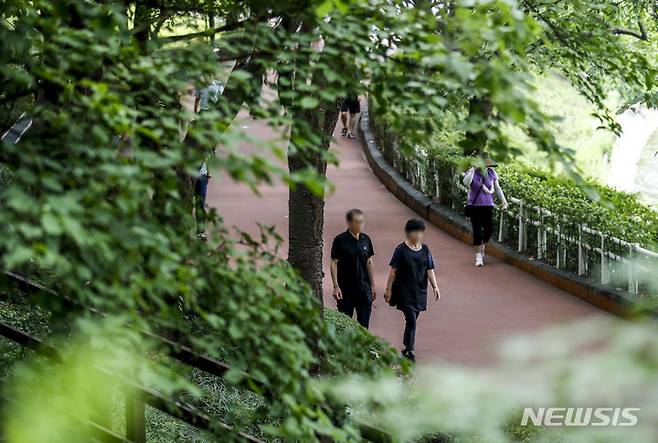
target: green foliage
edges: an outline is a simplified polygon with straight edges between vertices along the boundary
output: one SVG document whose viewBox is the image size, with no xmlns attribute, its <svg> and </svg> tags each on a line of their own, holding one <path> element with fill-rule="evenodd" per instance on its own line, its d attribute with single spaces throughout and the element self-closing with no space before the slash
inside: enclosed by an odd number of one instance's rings
<svg viewBox="0 0 658 443">
<path fill-rule="evenodd" d="M 501 130 L 506 125 L 513 125 L 529 135 L 544 151 L 554 155 L 563 152 L 544 125 L 547 119 L 531 96 L 531 78 L 522 68 L 528 69 L 527 49 L 540 35 L 540 26 L 512 2 L 456 2 L 453 8 L 440 8 L 437 16 L 431 16 L 419 8 L 416 12 L 416 24 L 399 37 L 400 44 L 396 40 L 392 67 L 380 75 L 377 71 L 373 76 L 373 94 L 375 103 L 392 116 L 391 124 L 413 144 L 423 141 L 429 129 L 451 130 L 449 125 L 457 121 L 457 132 L 485 132 L 492 145 L 502 152 L 508 153 Z M 486 118 L 468 113 L 468 100 L 474 97 L 487 97 L 494 111 Z M 395 86 L 389 83 L 391 77 L 398 77 Z"/>
<path fill-rule="evenodd" d="M 193 122 L 185 143 L 179 140 L 179 123 L 190 116 L 178 105 L 180 92 L 189 84 L 222 75 L 223 68 L 207 43 L 185 38 L 173 45 L 167 38 L 143 37 L 139 31 L 151 27 L 139 3 L 133 14 L 119 2 L 17 1 L 6 10 L 13 25 L 0 25 L 3 64 L 0 68 L 3 98 L 15 95 L 32 97 L 34 125 L 18 145 L 3 144 L 0 161 L 11 173 L 8 185 L 0 189 L 0 224 L 4 230 L 0 245 L 2 270 L 49 270 L 49 285 L 79 303 L 106 313 L 123 327 L 161 333 L 178 338 L 199 353 L 225 358 L 234 369 L 225 378 L 230 384 L 241 384 L 243 369 L 261 384 L 264 402 L 255 415 L 278 425 L 269 431 L 284 438 L 314 440 L 320 432 L 341 441 L 357 436 L 341 406 L 310 385 L 312 374 L 330 358 L 333 371 L 355 370 L 372 374 L 385 370 L 393 355 L 389 349 L 375 365 L 370 355 L 356 352 L 351 334 L 340 336 L 321 319 L 321 309 L 305 282 L 277 254 L 279 239 L 266 229 L 259 238 L 228 232 L 215 212 L 211 213 L 208 243 L 194 240 L 190 194 L 192 178 L 211 148 L 218 147 L 210 166 L 253 186 L 273 181 L 275 176 L 321 190 L 321 176 L 305 172 L 289 176 L 259 155 L 245 155 L 238 146 L 247 136 L 229 125 L 244 99 L 253 104 L 253 112 L 277 128 L 290 117 L 280 117 L 280 103 L 255 103 L 260 93 L 260 71 L 235 70 L 228 81 L 226 95 L 239 94 L 243 99 L 225 100 Z M 328 72 L 341 48 L 316 56 L 311 49 L 294 54 L 287 49 L 295 45 L 306 46 L 319 35 L 315 32 L 298 34 L 284 27 L 272 28 L 256 21 L 250 30 L 260 49 L 277 51 L 273 60 L 256 58 L 259 69 L 278 66 L 281 77 L 294 62 L 298 81 L 320 68 Z M 297 110 L 344 95 L 345 79 L 331 89 L 289 90 L 279 94 Z M 179 382 L 186 373 L 165 360 L 155 360 L 165 377 L 144 380 L 145 384 L 168 391 L 171 383 L 197 397 L 192 385 Z M 312 149 L 322 134 L 302 122 L 294 135 L 292 149 Z M 255 42 L 239 32 L 221 38 L 225 53 L 253 50 Z M 92 338 L 99 334 L 98 329 L 72 328 L 76 335 Z M 313 19 L 333 33 L 336 29 L 302 10 L 298 17 Z M 137 355 L 147 343 L 123 344 Z M 262 150 L 280 149 L 276 140 L 261 144 Z M 78 312 L 75 324 L 87 322 L 85 312 Z M 135 29 L 125 27 L 132 20 Z"/>
<path fill-rule="evenodd" d="M 651 43 L 650 34 L 655 33 L 658 23 L 655 17 L 655 6 L 646 1 L 620 3 L 589 1 L 572 2 L 566 7 L 559 2 L 540 0 L 523 0 L 522 5 L 545 29 L 540 42 L 532 49 L 532 56 L 540 68 L 550 67 L 558 70 L 571 81 L 578 91 L 595 106 L 595 114 L 603 124 L 614 130 L 620 130 L 613 113 L 606 105 L 606 97 L 611 90 L 620 89 L 630 98 L 655 104 L 656 88 L 655 80 L 657 67 L 655 63 L 655 42 Z"/>
<path fill-rule="evenodd" d="M 600 122 L 592 115 L 597 109 L 584 97 L 561 75 L 550 72 L 543 75 L 537 75 L 533 81 L 535 88 L 533 95 L 545 113 L 554 117 L 555 121 L 550 125 L 560 145 L 571 148 L 574 152 L 574 165 L 586 176 L 600 179 L 608 166 L 604 163 L 606 156 L 611 153 L 615 137 L 613 133 L 606 128 L 600 127 Z M 530 165 L 540 165 L 550 163 L 544 152 L 539 151 L 534 143 L 517 130 L 507 129 L 505 133 L 510 143 L 521 151 L 514 159 Z M 614 109 L 614 105 L 618 103 L 618 99 L 608 99 L 606 103 Z"/>
<path fill-rule="evenodd" d="M 348 352 L 366 358 L 367 362 L 375 367 L 390 368 L 394 367 L 404 373 L 409 369 L 407 360 L 401 359 L 398 352 L 381 339 L 371 334 L 354 320 L 332 309 L 326 309 L 324 313 L 325 319 L 338 336 L 344 337 L 350 348 Z M 363 367 L 363 358 L 352 361 L 338 361 L 331 354 L 323 362 L 321 373 L 325 376 L 342 376 L 367 372 L 367 368 Z"/>
<path fill-rule="evenodd" d="M 208 414 L 232 425 L 240 427 L 250 434 L 269 441 L 274 439 L 262 430 L 263 426 L 276 424 L 275 418 L 263 413 L 268 406 L 263 396 L 196 369 L 191 371 L 181 364 L 172 365 L 188 378 L 199 395 L 185 396 L 187 400 Z M 344 340 L 343 344 L 354 348 L 354 355 L 365 354 L 366 360 L 358 357 L 342 363 L 333 360 L 333 355 L 328 355 L 321 365 L 320 373 L 323 378 L 370 372 L 374 368 L 394 367 L 405 370 L 407 361 L 400 359 L 399 354 L 386 343 L 370 334 L 355 321 L 331 309 L 325 311 L 325 320 L 331 330 Z M 41 338 L 47 338 L 50 332 L 51 314 L 28 302 L 24 295 L 16 294 L 6 298 L 0 305 L 0 320 Z M 163 442 L 207 442 L 218 441 L 216 437 L 203 432 L 154 408 L 147 407 L 146 414 L 148 441 Z M 118 344 L 123 334 L 106 324 L 97 332 L 102 332 L 102 339 L 95 340 L 94 347 L 83 351 L 77 343 L 58 343 L 65 351 L 65 358 L 73 358 L 76 363 L 66 364 L 83 364 L 87 367 L 102 365 L 96 352 L 118 347 L 117 353 L 123 349 Z M 125 401 L 124 390 L 113 380 L 110 391 L 104 393 L 107 397 L 108 404 L 103 406 L 111 409 L 112 427 L 118 433 L 124 428 Z M 2 366 L 5 380 L 9 377 L 7 371 L 16 369 L 16 363 L 26 360 L 32 354 L 3 338 Z M 41 383 L 40 371 L 50 371 L 45 361 L 40 361 L 38 371 L 31 366 L 19 365 L 18 372 L 21 380 L 34 380 L 28 384 Z M 54 373 L 48 372 L 49 382 L 54 386 L 67 384 L 63 377 L 69 369 L 63 368 Z M 164 387 L 162 380 L 150 373 L 141 380 L 146 385 Z M 33 394 L 39 396 L 38 391 L 29 390 L 18 394 L 20 399 L 31 403 Z M 128 368 L 124 368 L 113 376 L 125 378 Z M 102 394 L 91 385 L 88 394 L 94 396 Z M 153 363 L 161 358 L 158 353 L 150 353 Z M 139 366 L 131 355 L 130 369 Z M 84 414 L 85 406 L 73 409 Z M 128 359 L 127 355 L 121 354 L 120 360 Z M 19 388 L 25 383 L 18 383 Z"/>
<path fill-rule="evenodd" d="M 656 394 L 658 387 L 658 344 L 653 323 L 635 324 L 610 317 L 598 317 L 511 339 L 501 344 L 496 365 L 480 368 L 466 368 L 440 364 L 417 368 L 414 383 L 404 384 L 389 378 L 370 381 L 356 378 L 334 386 L 337 394 L 351 399 L 356 411 L 360 405 L 370 405 L 368 418 L 375 424 L 389 430 L 399 442 L 423 441 L 422 437 L 435 434 L 449 435 L 439 441 L 462 443 L 514 443 L 518 442 L 549 443 L 613 443 L 621 441 L 648 442 L 655 438 Z M 638 421 L 635 426 L 540 426 L 522 426 L 520 411 L 524 408 L 599 407 L 603 405 L 623 408 L 635 404 Z"/>
<path fill-rule="evenodd" d="M 551 171 L 546 168 L 527 165 L 523 160 L 501 164 L 498 172 L 502 186 L 507 195 L 521 199 L 528 204 L 544 208 L 558 215 L 559 220 L 568 225 L 584 224 L 594 229 L 630 242 L 636 242 L 652 247 L 658 244 L 658 212 L 639 201 L 637 195 L 622 192 L 601 184 L 593 179 L 581 179 Z M 453 189 L 453 178 L 472 164 L 472 158 L 463 156 L 454 141 L 459 137 L 433 128 L 431 136 L 415 146 L 423 155 L 412 154 L 413 161 L 419 163 L 429 178 L 438 173 L 441 188 L 448 191 Z M 378 142 L 385 152 L 414 152 L 415 148 L 408 139 L 394 132 L 395 126 L 390 122 L 395 116 L 375 107 L 375 116 L 372 121 Z M 447 195 L 441 198 L 443 204 L 453 204 L 454 195 Z M 457 201 L 456 206 L 462 205 L 463 201 Z"/>
<path fill-rule="evenodd" d="M 23 298 L 19 295 L 3 294 L 3 300 L 0 301 L 0 320 L 16 328 L 26 331 L 32 335 L 38 337 L 45 337 L 51 333 L 48 322 L 50 313 L 37 307 L 32 306 Z M 16 343 L 11 342 L 3 337 L 0 341 L 0 376 L 4 379 L 12 373 L 14 364 L 28 355 L 28 352 Z"/>
<path fill-rule="evenodd" d="M 559 220 L 568 225 L 584 224 L 591 228 L 627 241 L 655 247 L 658 243 L 658 212 L 639 201 L 637 196 L 616 190 L 592 180 L 578 181 L 569 176 L 557 174 L 548 170 L 515 162 L 501 165 L 497 171 L 500 178 L 501 186 L 507 195 L 521 199 L 528 204 L 541 207 L 558 215 Z M 427 162 L 440 176 L 453 177 L 455 173 L 461 172 L 473 160 L 439 145 L 431 145 Z"/>
<path fill-rule="evenodd" d="M 241 370 L 246 370 L 262 384 L 264 404 L 257 413 L 276 425 L 268 430 L 284 439 L 312 441 L 322 434 L 339 441 L 358 438 L 342 405 L 311 382 L 320 367 L 332 375 L 349 371 L 375 375 L 396 363 L 393 353 L 357 329 L 345 327 L 343 336 L 321 320 L 321 308 L 298 273 L 277 257 L 277 238 L 268 230 L 258 239 L 228 231 L 215 211 L 209 215 L 209 242 L 194 241 L 192 186 L 197 169 L 211 151 L 210 168 L 256 187 L 280 179 L 321 196 L 325 188 L 324 161 L 335 160 L 326 151 L 336 112 L 336 100 L 349 94 L 368 92 L 379 104 L 397 114 L 393 120 L 401 136 L 413 141 L 425 139 L 428 128 L 437 128 L 447 140 L 455 139 L 448 126 L 458 124 L 458 133 L 484 131 L 500 155 L 511 154 L 501 129 L 510 125 L 521 128 L 543 152 L 564 156 L 532 94 L 530 70 L 541 56 L 568 69 L 572 80 L 595 105 L 603 95 L 604 70 L 644 94 L 652 93 L 654 68 L 646 53 L 616 42 L 604 41 L 600 26 L 585 9 L 590 5 L 619 27 L 634 21 L 633 12 L 645 19 L 648 2 L 615 16 L 614 8 L 587 1 L 562 13 L 559 6 L 504 1 L 458 1 L 432 12 L 410 2 L 319 0 L 287 2 L 259 0 L 238 1 L 96 2 L 73 0 L 10 0 L 3 3 L 0 25 L 0 104 L 12 117 L 26 110 L 35 122 L 19 145 L 2 144 L 0 159 L 7 186 L 0 188 L 0 263 L 2 270 L 48 270 L 48 284 L 80 304 L 105 312 L 117 325 L 175 336 L 198 352 L 224 358 L 237 369 L 227 376 L 228 383 L 241 383 Z M 179 105 L 181 92 L 191 84 L 202 87 L 212 78 L 226 78 L 225 62 L 232 66 L 221 100 L 192 123 L 183 143 L 178 128 L 192 116 Z M 249 137 L 231 124 L 243 103 L 281 136 L 258 144 L 259 152 L 247 155 L 239 147 Z M 173 386 L 195 396 L 201 395 L 194 386 L 182 382 L 184 372 L 163 359 L 153 363 L 165 376 L 143 381 L 171 393 Z M 271 151 L 282 158 L 281 140 L 288 142 L 288 154 L 300 162 L 291 174 L 267 160 Z M 490 120 L 468 112 L 468 100 L 485 96 L 493 108 Z M 79 312 L 72 328 L 76 335 L 95 339 L 100 330 L 88 327 L 88 316 Z M 546 19 L 564 20 L 572 35 L 566 44 Z M 262 79 L 270 71 L 279 75 L 271 94 L 262 94 Z M 141 355 L 148 343 L 123 341 L 131 355 Z M 198 31 L 200 18 L 211 14 L 217 27 Z M 581 38 L 581 30 L 594 33 L 591 39 Z"/>
<path fill-rule="evenodd" d="M 108 421 L 112 413 L 112 399 L 115 391 L 133 396 L 130 385 L 125 385 L 119 380 L 129 380 L 138 383 L 147 379 L 160 378 L 144 364 L 144 357 L 133 353 L 135 349 L 135 332 L 126 331 L 118 322 L 110 321 L 79 325 L 98 334 L 96 340 L 80 342 L 61 348 L 62 364 L 57 366 L 44 359 L 33 360 L 17 365 L 11 382 L 3 391 L 13 401 L 11 411 L 4 416 L 4 432 L 8 441 L 19 443 L 43 441 L 60 442 L 86 442 L 93 439 L 93 429 L 83 424 L 92 419 Z"/>
<path fill-rule="evenodd" d="M 592 181 L 579 183 L 568 177 L 555 175 L 541 169 L 515 164 L 502 166 L 499 173 L 502 185 L 509 194 L 535 205 L 541 206 L 561 216 L 565 221 L 576 224 L 581 223 L 608 234 L 632 242 L 637 242 L 647 245 L 658 245 L 658 213 L 637 200 L 637 196 L 612 189 Z"/>
<path fill-rule="evenodd" d="M 550 161 L 560 163 L 568 170 L 574 169 L 571 159 L 582 146 L 570 146 L 563 134 L 555 138 L 555 126 L 551 120 L 561 114 L 543 106 L 544 95 L 536 94 L 534 80 L 537 73 L 554 72 L 565 78 L 590 105 L 601 126 L 615 131 L 619 130 L 609 98 L 612 93 L 626 103 L 644 102 L 653 105 L 657 96 L 655 42 L 650 36 L 658 30 L 658 24 L 651 2 L 624 2 L 620 4 L 584 1 L 568 3 L 539 0 L 525 0 L 518 2 L 456 2 L 443 7 L 437 6 L 434 15 L 425 14 L 419 5 L 417 29 L 426 25 L 438 27 L 439 33 L 423 34 L 421 30 L 413 45 L 403 39 L 397 57 L 400 89 L 378 82 L 373 87 L 376 103 L 393 116 L 392 123 L 412 144 L 421 143 L 430 130 L 449 131 L 453 120 L 459 122 L 456 129 L 463 137 L 473 133 L 484 136 L 468 149 L 492 151 L 499 158 L 509 158 L 520 153 L 508 138 L 522 135 L 543 157 L 547 154 Z"/>
</svg>

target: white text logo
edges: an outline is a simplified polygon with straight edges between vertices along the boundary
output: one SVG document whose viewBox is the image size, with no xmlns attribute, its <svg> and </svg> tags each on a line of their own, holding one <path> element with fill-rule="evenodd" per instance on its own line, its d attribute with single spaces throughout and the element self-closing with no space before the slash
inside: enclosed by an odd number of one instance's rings
<svg viewBox="0 0 658 443">
<path fill-rule="evenodd" d="M 568 408 L 550 407 L 548 408 L 524 408 L 521 425 L 526 426 L 530 423 L 536 426 L 545 426 L 549 427 L 566 426 L 578 427 L 593 426 L 599 427 L 604 426 L 613 426 L 626 427 L 635 426 L 638 421 L 637 414 L 641 408 L 617 408 L 609 407 L 587 408 Z"/>
</svg>

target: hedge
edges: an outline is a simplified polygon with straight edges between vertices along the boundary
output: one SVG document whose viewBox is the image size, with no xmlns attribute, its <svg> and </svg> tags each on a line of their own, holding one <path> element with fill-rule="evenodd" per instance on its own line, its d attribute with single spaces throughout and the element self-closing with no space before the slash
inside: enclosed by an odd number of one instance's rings
<svg viewBox="0 0 658 443">
<path fill-rule="evenodd" d="M 566 226 L 584 224 L 593 229 L 629 242 L 637 243 L 654 250 L 658 250 L 658 212 L 638 200 L 638 195 L 621 192 L 590 179 L 577 180 L 570 176 L 554 173 L 546 169 L 525 165 L 519 160 L 499 165 L 498 174 L 506 195 L 521 199 L 527 204 L 542 207 L 554 213 Z M 452 201 L 457 198 L 450 190 L 455 175 L 463 171 L 470 162 L 469 158 L 463 156 L 453 142 L 459 137 L 437 132 L 424 139 L 420 146 L 412 146 L 396 134 L 395 127 L 385 116 L 377 114 L 370 121 L 378 142 L 385 154 L 397 151 L 406 152 L 408 156 L 414 156 L 413 161 L 419 163 L 429 183 L 437 175 L 441 191 L 440 202 L 447 205 L 452 204 L 458 207 L 464 203 Z"/>
</svg>

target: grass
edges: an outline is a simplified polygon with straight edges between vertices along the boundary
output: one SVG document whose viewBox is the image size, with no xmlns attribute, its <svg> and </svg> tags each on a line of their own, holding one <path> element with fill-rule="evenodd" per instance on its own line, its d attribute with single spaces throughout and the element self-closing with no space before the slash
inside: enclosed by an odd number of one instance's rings
<svg viewBox="0 0 658 443">
<path fill-rule="evenodd" d="M 50 316 L 49 313 L 37 307 L 31 306 L 18 294 L 2 294 L 2 298 L 0 301 L 0 320 L 5 323 L 28 332 L 39 338 L 43 338 L 51 333 L 48 320 Z M 34 353 L 3 337 L 0 337 L 0 376 L 4 378 L 8 377 L 12 372 L 13 364 L 18 361 L 25 359 Z"/>
<path fill-rule="evenodd" d="M 180 365 L 188 370 L 189 377 L 199 388 L 202 394 L 199 398 L 186 398 L 186 400 L 207 414 L 235 427 L 240 430 L 266 441 L 278 441 L 263 431 L 262 426 L 277 424 L 264 418 L 263 408 L 266 404 L 261 396 L 250 391 L 230 385 L 221 378 L 213 376 L 202 371 Z M 146 407 L 147 438 L 149 442 L 164 443 L 207 443 L 225 441 L 191 426 L 184 422 L 154 408 Z M 19 294 L 4 293 L 0 305 L 0 320 L 42 338 L 46 338 L 52 334 L 49 322 L 50 313 L 35 306 Z M 337 334 L 348 335 L 359 349 L 368 354 L 375 362 L 391 352 L 386 343 L 369 333 L 355 321 L 331 309 L 325 309 L 325 319 L 335 330 Z M 3 380 L 10 377 L 15 363 L 33 358 L 35 354 L 8 340 L 0 338 L 0 369 Z M 114 431 L 121 434 L 125 433 L 125 407 L 123 394 L 117 392 L 112 400 L 113 410 L 111 422 Z M 343 366 L 337 367 L 329 361 L 324 363 L 321 369 L 322 375 L 326 377 L 337 376 L 353 368 Z"/>
</svg>

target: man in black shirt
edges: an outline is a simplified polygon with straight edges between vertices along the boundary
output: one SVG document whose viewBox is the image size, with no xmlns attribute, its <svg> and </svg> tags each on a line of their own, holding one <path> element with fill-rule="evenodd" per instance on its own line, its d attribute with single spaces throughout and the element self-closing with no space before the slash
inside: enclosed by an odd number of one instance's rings
<svg viewBox="0 0 658 443">
<path fill-rule="evenodd" d="M 339 311 L 351 317 L 356 310 L 357 321 L 364 327 L 368 328 L 371 311 L 371 306 L 376 297 L 373 275 L 373 260 L 374 250 L 370 238 L 362 232 L 365 223 L 363 211 L 357 209 L 352 209 L 346 214 L 347 230 L 334 238 L 331 251 L 331 275 L 333 283 L 333 293 Z"/>
</svg>

